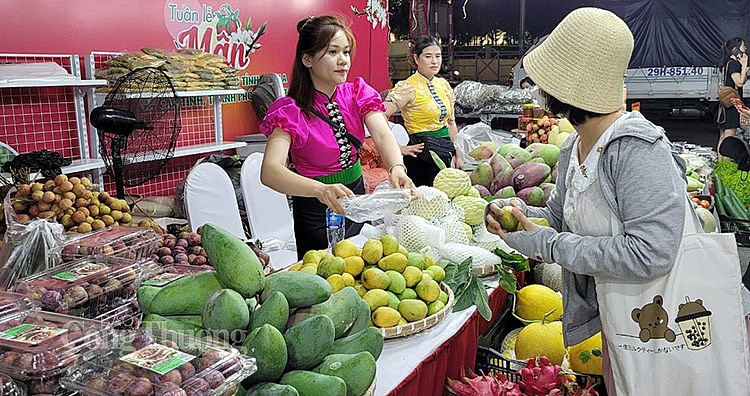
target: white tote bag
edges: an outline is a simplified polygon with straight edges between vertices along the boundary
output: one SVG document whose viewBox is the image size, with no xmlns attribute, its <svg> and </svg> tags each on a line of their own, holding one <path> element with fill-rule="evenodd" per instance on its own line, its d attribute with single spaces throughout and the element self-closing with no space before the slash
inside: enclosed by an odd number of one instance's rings
<svg viewBox="0 0 750 396">
<path fill-rule="evenodd" d="M 685 229 L 674 266 L 668 274 L 647 282 L 626 282 L 599 277 L 595 279 L 601 320 L 609 352 L 617 396 L 644 395 L 707 395 L 750 396 L 750 374 L 748 359 L 747 331 L 741 305 L 741 277 L 736 242 L 733 234 L 723 233 L 705 234 L 690 204 L 686 199 Z M 613 235 L 622 234 L 621 223 L 613 215 Z"/>
</svg>

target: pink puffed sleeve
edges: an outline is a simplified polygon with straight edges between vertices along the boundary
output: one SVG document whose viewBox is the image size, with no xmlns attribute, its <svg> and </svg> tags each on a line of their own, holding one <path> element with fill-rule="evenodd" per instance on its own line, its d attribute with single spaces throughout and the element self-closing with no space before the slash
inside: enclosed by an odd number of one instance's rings
<svg viewBox="0 0 750 396">
<path fill-rule="evenodd" d="M 261 133 L 268 137 L 273 132 L 275 128 L 279 128 L 288 133 L 292 139 L 292 147 L 297 148 L 303 147 L 307 140 L 309 132 L 306 120 L 300 109 L 292 98 L 288 97 L 281 97 L 272 103 L 259 127 Z"/>
<path fill-rule="evenodd" d="M 371 111 L 379 111 L 384 112 L 385 108 L 380 95 L 377 91 L 366 83 L 362 77 L 357 77 L 353 82 L 353 95 L 359 111 L 360 118 L 364 120 L 364 116 Z"/>
</svg>

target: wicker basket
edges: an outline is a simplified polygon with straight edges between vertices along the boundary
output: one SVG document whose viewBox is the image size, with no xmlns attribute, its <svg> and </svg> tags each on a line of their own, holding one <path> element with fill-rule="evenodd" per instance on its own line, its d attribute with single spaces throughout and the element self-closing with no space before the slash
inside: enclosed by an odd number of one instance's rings
<svg viewBox="0 0 750 396">
<path fill-rule="evenodd" d="M 374 378 L 372 383 L 368 389 L 366 390 L 362 396 L 373 396 L 376 388 L 376 378 Z"/>
<path fill-rule="evenodd" d="M 448 302 L 442 310 L 419 321 L 408 323 L 405 325 L 396 326 L 387 328 L 380 328 L 381 333 L 385 339 L 387 339 L 403 337 L 420 332 L 433 326 L 440 322 L 451 310 L 455 302 L 455 300 L 453 292 L 447 284 L 440 282 L 441 289 L 448 294 Z"/>
<path fill-rule="evenodd" d="M 484 266 L 473 266 L 472 269 L 473 273 L 478 277 L 485 277 L 493 275 L 497 273 L 497 271 L 495 267 L 495 265 L 486 265 Z"/>
</svg>

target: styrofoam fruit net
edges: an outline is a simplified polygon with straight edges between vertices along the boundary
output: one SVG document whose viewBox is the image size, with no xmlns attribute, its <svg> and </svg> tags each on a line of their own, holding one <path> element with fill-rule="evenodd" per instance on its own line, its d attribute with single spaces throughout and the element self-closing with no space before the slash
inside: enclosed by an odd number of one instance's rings
<svg viewBox="0 0 750 396">
<path fill-rule="evenodd" d="M 431 223 L 424 218 L 416 215 L 405 215 L 400 219 L 396 225 L 395 236 L 398 240 L 408 251 L 413 252 L 421 251 L 429 246 L 438 247 L 444 244 L 445 240 L 445 231 L 440 227 Z"/>
<path fill-rule="evenodd" d="M 467 235 L 465 227 L 463 223 L 454 217 L 450 217 L 441 223 L 442 228 L 445 230 L 445 238 L 446 242 L 460 243 L 465 244 L 470 244 L 469 236 Z"/>
<path fill-rule="evenodd" d="M 448 215 L 451 211 L 451 203 L 448 197 L 444 192 L 429 186 L 421 186 L 417 188 L 417 199 L 411 201 L 407 209 L 409 214 L 413 214 L 429 220 L 436 219 L 441 219 Z"/>
<path fill-rule="evenodd" d="M 455 263 L 460 263 L 470 257 L 473 259 L 472 266 L 477 267 L 484 267 L 502 263 L 500 257 L 480 247 L 457 243 L 445 243 L 440 250 L 440 256 Z"/>
<path fill-rule="evenodd" d="M 494 251 L 497 247 L 508 253 L 515 251 L 507 245 L 498 235 L 489 232 L 483 224 L 473 227 L 473 244 L 489 251 Z"/>
</svg>

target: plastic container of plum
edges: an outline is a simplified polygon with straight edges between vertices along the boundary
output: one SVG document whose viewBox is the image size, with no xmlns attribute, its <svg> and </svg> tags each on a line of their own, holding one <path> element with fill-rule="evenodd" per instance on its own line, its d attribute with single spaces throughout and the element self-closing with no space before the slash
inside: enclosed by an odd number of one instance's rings
<svg viewBox="0 0 750 396">
<path fill-rule="evenodd" d="M 220 395 L 231 394 L 243 379 L 255 372 L 256 367 L 254 358 L 241 355 L 236 349 L 209 339 L 192 337 L 177 333 L 157 330 L 150 331 L 136 330 L 138 331 L 121 332 L 104 351 L 97 354 L 93 358 L 78 365 L 60 381 L 65 389 L 88 395 L 162 395 Z"/>
<path fill-rule="evenodd" d="M 0 291 L 0 318 L 10 314 L 12 314 L 26 310 L 33 310 L 38 309 L 24 294 Z M 0 395 L 4 395 L 1 391 Z"/>
<path fill-rule="evenodd" d="M 54 312 L 88 318 L 92 318 L 132 301 L 142 280 L 144 263 L 147 259 L 136 262 L 119 258 L 101 256 L 72 261 L 17 281 L 12 288 L 13 292 L 23 294 L 45 311 Z"/>
<path fill-rule="evenodd" d="M 61 255 L 63 262 L 70 261 L 91 256 L 111 256 L 134 260 L 149 257 L 160 243 L 161 237 L 152 228 L 132 227 L 120 227 L 106 228 L 71 239 L 62 248 Z"/>
<path fill-rule="evenodd" d="M 6 396 L 24 396 L 27 394 L 24 386 L 18 383 L 12 378 L 6 374 L 0 373 L 0 395 Z"/>
<path fill-rule="evenodd" d="M 162 287 L 176 280 L 185 276 L 204 272 L 213 270 L 213 267 L 205 265 L 201 266 L 187 265 L 176 265 L 158 266 L 152 268 L 150 272 L 146 275 L 144 281 L 140 284 L 143 286 L 151 286 Z"/>
<path fill-rule="evenodd" d="M 130 330 L 137 329 L 140 325 L 143 319 L 143 313 L 136 300 L 134 300 L 126 304 L 113 309 L 97 316 L 93 319 L 101 321 L 112 326 L 113 329 L 118 330 Z"/>
<path fill-rule="evenodd" d="M 75 363 L 87 356 L 92 355 L 106 345 L 111 331 L 107 325 L 99 321 L 40 311 L 23 311 L 0 319 L 0 372 L 5 373 L 18 380 L 25 381 L 28 387 L 36 382 L 46 382 L 51 378 L 56 379 Z M 33 391 L 29 388 L 29 393 L 49 393 Z"/>
</svg>

